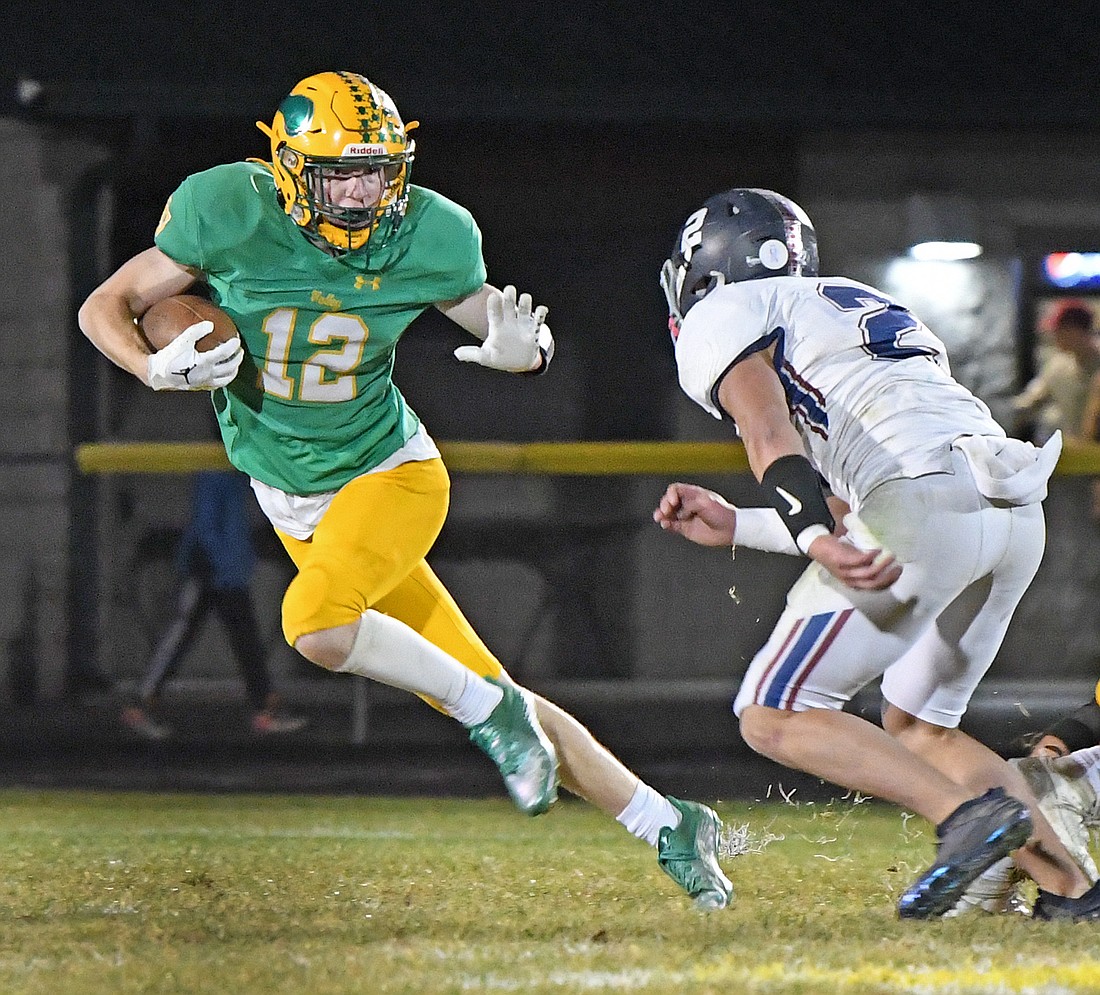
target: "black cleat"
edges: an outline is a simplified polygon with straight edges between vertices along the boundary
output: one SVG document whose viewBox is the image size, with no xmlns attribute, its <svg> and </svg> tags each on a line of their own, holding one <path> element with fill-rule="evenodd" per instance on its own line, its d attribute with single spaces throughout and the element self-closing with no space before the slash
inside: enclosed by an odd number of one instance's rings
<svg viewBox="0 0 1100 995">
<path fill-rule="evenodd" d="M 1033 918 L 1042 920 L 1093 921 L 1100 921 L 1100 882 L 1096 882 L 1085 894 L 1076 899 L 1060 896 L 1040 889 L 1032 913 Z"/>
<path fill-rule="evenodd" d="M 937 827 L 938 843 L 936 861 L 901 897 L 898 904 L 898 916 L 904 919 L 927 919 L 940 916 L 953 907 L 970 884 L 990 866 L 1026 842 L 1032 831 L 1032 823 L 1026 806 L 997 787 L 962 804 Z"/>
</svg>

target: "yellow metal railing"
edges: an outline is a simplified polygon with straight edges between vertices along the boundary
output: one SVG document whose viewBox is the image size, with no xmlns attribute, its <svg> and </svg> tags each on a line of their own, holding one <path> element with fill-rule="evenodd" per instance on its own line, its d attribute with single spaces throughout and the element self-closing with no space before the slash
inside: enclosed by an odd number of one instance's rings
<svg viewBox="0 0 1100 995">
<path fill-rule="evenodd" d="M 747 471 L 748 466 L 743 447 L 737 442 L 550 442 L 521 443 L 452 441 L 437 443 L 450 470 L 457 473 L 497 474 L 502 473 L 597 476 L 643 474 L 666 476 Z M 185 473 L 209 469 L 224 469 L 230 466 L 220 442 L 112 442 L 82 444 L 75 449 L 76 466 L 85 474 L 148 474 Z M 1100 475 L 1100 443 L 1066 443 L 1056 471 L 1059 475 Z"/>
</svg>

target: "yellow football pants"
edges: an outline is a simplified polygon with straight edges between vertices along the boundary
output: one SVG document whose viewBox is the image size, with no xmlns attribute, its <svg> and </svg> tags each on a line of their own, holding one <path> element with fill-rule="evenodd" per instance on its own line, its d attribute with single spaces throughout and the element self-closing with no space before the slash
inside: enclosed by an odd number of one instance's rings
<svg viewBox="0 0 1100 995">
<path fill-rule="evenodd" d="M 275 529 L 298 570 L 283 598 L 282 621 L 284 636 L 291 647 L 303 634 L 354 622 L 369 608 L 399 619 L 480 676 L 498 677 L 503 669 L 463 615 L 454 600 L 424 560 L 445 521 L 449 500 L 449 477 L 441 459 L 403 463 L 392 470 L 359 476 L 339 490 L 311 538 L 302 541 Z"/>
</svg>

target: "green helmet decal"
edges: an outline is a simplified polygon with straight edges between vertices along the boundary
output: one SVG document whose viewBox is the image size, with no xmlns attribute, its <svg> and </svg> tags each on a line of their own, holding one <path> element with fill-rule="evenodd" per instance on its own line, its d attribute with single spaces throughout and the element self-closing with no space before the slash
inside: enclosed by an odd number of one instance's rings
<svg viewBox="0 0 1100 995">
<path fill-rule="evenodd" d="M 284 99 L 280 105 L 279 110 L 284 118 L 287 135 L 293 137 L 301 134 L 308 129 L 312 121 L 314 110 L 314 105 L 312 100 L 302 95 L 292 94 Z"/>
</svg>

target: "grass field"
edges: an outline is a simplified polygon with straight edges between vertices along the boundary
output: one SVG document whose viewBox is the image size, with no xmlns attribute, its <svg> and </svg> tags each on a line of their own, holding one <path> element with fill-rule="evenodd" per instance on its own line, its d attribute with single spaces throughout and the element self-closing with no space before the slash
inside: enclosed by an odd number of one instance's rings
<svg viewBox="0 0 1100 995">
<path fill-rule="evenodd" d="M 730 824 L 748 823 L 758 837 L 782 837 L 726 865 L 738 891 L 734 908 L 699 914 L 658 869 L 652 851 L 593 809 L 570 800 L 538 820 L 525 820 L 503 801 L 409 800 L 345 797 L 197 796 L 0 791 L 0 993 L 376 993 L 514 992 L 779 993 L 1100 993 L 1100 927 L 982 916 L 928 923 L 901 923 L 894 917 L 895 896 L 931 858 L 929 828 L 890 807 L 864 803 L 722 805 L 719 810 Z"/>
</svg>

